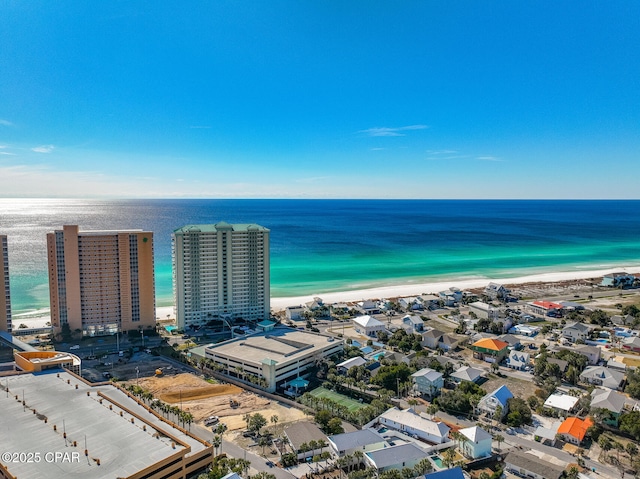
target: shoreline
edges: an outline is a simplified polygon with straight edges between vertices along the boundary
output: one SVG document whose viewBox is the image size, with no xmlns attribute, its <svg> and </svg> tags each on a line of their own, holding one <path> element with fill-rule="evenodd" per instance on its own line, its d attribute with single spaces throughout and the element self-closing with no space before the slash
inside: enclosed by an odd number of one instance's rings
<svg viewBox="0 0 640 479">
<path fill-rule="evenodd" d="M 625 271 L 630 274 L 640 274 L 640 267 L 628 268 L 621 267 L 596 270 L 549 272 L 510 278 L 484 278 L 438 281 L 422 283 L 376 287 L 358 290 L 340 292 L 320 293 L 311 295 L 276 298 L 271 298 L 271 309 L 277 311 L 283 310 L 288 306 L 296 306 L 313 300 L 314 297 L 320 297 L 325 303 L 348 302 L 355 302 L 367 299 L 375 299 L 403 297 L 437 293 L 454 286 L 463 290 L 483 287 L 492 282 L 507 285 L 520 285 L 540 283 L 549 283 L 597 278 L 614 272 Z"/>
<path fill-rule="evenodd" d="M 438 293 L 451 287 L 455 287 L 465 290 L 484 287 L 491 282 L 508 285 L 519 285 L 563 282 L 568 281 L 594 279 L 614 272 L 625 271 L 630 274 L 640 274 L 640 266 L 626 267 L 591 270 L 551 272 L 528 275 L 512 278 L 490 278 L 456 279 L 410 284 L 393 285 L 337 292 L 319 292 L 315 294 L 308 295 L 281 297 L 271 297 L 270 302 L 270 308 L 275 312 L 283 311 L 287 306 L 297 306 L 313 300 L 314 297 L 320 297 L 326 303 L 336 303 L 340 302 L 351 303 L 369 299 L 394 298 Z M 50 319 L 49 308 L 41 308 L 36 311 L 17 313 L 11 317 L 15 327 L 23 323 L 29 327 L 43 327 Z M 157 320 L 175 319 L 172 305 L 156 307 L 156 316 Z"/>
</svg>

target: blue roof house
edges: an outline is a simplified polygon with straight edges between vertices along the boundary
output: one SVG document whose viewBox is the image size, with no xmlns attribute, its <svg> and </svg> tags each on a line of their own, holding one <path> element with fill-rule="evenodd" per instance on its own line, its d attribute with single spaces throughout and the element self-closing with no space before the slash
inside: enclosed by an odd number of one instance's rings
<svg viewBox="0 0 640 479">
<path fill-rule="evenodd" d="M 502 412 L 501 419 L 508 413 L 508 399 L 515 397 L 504 384 L 492 392 L 484 396 L 479 402 L 477 407 L 480 412 L 483 412 L 493 418 L 495 416 L 496 410 L 500 407 Z"/>
</svg>

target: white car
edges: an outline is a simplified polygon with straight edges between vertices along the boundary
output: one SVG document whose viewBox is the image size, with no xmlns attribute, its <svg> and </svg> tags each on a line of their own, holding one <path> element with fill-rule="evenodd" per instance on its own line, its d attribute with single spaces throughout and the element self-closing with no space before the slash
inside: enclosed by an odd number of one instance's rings
<svg viewBox="0 0 640 479">
<path fill-rule="evenodd" d="M 80 349 L 80 345 L 74 345 L 69 348 L 71 350 L 76 350 Z"/>
</svg>

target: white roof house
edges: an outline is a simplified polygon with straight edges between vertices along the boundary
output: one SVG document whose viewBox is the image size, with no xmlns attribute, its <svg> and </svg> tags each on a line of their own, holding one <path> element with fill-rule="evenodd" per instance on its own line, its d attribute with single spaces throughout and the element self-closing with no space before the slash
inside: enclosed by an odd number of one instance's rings
<svg viewBox="0 0 640 479">
<path fill-rule="evenodd" d="M 354 317 L 352 321 L 357 332 L 359 332 L 368 336 L 374 336 L 379 331 L 385 331 L 385 325 L 373 317 L 369 315 Z"/>
<path fill-rule="evenodd" d="M 440 444 L 446 442 L 450 428 L 445 424 L 441 422 L 435 422 L 421 415 L 415 413 L 413 409 L 401 410 L 394 407 L 388 410 L 378 417 L 378 422 L 391 428 L 425 440 L 435 444 Z"/>
<path fill-rule="evenodd" d="M 493 440 L 492 436 L 485 430 L 477 426 L 461 429 L 458 432 L 463 435 L 465 439 L 461 446 L 462 451 L 465 455 L 474 459 L 491 455 L 492 440 Z"/>
<path fill-rule="evenodd" d="M 575 407 L 579 400 L 579 398 L 577 397 L 565 394 L 553 394 L 548 397 L 544 404 L 544 407 L 550 408 L 558 411 L 562 411 L 568 414 Z"/>
</svg>

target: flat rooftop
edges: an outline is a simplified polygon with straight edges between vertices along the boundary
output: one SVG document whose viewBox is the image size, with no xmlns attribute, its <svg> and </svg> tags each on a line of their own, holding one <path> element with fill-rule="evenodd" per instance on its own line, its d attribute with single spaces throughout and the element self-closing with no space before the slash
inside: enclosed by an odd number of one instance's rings
<svg viewBox="0 0 640 479">
<path fill-rule="evenodd" d="M 329 337 L 286 328 L 280 328 L 254 334 L 246 337 L 240 337 L 207 347 L 206 351 L 210 354 L 237 359 L 242 362 L 260 366 L 263 360 L 271 360 L 281 364 L 314 354 L 329 346 L 338 344 L 341 340 L 334 339 Z"/>
<path fill-rule="evenodd" d="M 12 453 L 40 453 L 40 462 L 18 462 L 2 460 L 3 465 L 16 477 L 54 477 L 77 478 L 127 477 L 187 449 L 179 442 L 191 447 L 191 454 L 200 452 L 207 448 L 204 443 L 187 435 L 163 422 L 117 388 L 109 384 L 90 386 L 71 374 L 60 369 L 40 373 L 0 377 L 0 431 L 0 451 Z M 55 454 L 66 454 L 67 461 L 61 456 L 57 461 Z M 142 417 L 145 422 L 133 416 L 130 411 Z M 88 458 L 84 453 L 86 443 Z M 170 436 L 180 441 L 174 442 Z"/>
</svg>

